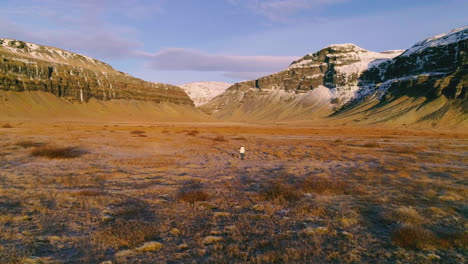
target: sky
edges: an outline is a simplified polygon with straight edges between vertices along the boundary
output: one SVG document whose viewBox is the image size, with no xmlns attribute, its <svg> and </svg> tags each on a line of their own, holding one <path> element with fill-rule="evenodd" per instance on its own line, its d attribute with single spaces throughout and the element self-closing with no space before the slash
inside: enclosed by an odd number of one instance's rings
<svg viewBox="0 0 468 264">
<path fill-rule="evenodd" d="M 200 81 L 220 81 L 232 83 L 244 80 L 252 80 L 284 69 L 293 61 L 309 53 L 315 52 L 331 44 L 352 43 L 370 51 L 380 51 L 410 48 L 415 43 L 429 37 L 468 25 L 468 1 L 464 0 L 151 0 L 0 0 L 0 38 L 11 38 L 59 48 L 96 58 L 109 64 L 116 69 L 148 81 L 178 84 Z"/>
</svg>

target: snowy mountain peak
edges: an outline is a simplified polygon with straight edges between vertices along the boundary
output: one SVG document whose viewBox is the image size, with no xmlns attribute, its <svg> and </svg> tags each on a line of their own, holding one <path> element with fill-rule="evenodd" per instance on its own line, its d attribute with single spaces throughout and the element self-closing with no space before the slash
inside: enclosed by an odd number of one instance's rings
<svg viewBox="0 0 468 264">
<path fill-rule="evenodd" d="M 190 83 L 179 85 L 188 95 L 194 102 L 195 106 L 199 106 L 204 104 L 211 100 L 211 99 L 225 91 L 229 87 L 233 84 L 228 83 L 211 81 L 207 81 L 203 82 L 198 82 Z"/>
<path fill-rule="evenodd" d="M 404 52 L 401 56 L 409 56 L 414 54 L 419 53 L 428 48 L 439 46 L 443 46 L 458 42 L 463 40 L 468 39 L 468 26 L 458 28 L 450 31 L 446 33 L 440 34 L 433 37 L 428 38 L 416 44 L 412 47 Z"/>
<path fill-rule="evenodd" d="M 88 68 L 97 68 L 102 71 L 113 71 L 111 66 L 103 62 L 93 58 L 83 55 L 52 47 L 45 46 L 18 40 L 6 38 L 0 38 L 0 49 L 9 53 L 24 58 L 26 62 L 29 59 L 36 59 L 49 62 L 67 64 Z"/>
<path fill-rule="evenodd" d="M 381 53 L 369 51 L 359 47 L 354 44 L 346 43 L 348 44 L 334 44 L 326 47 L 315 53 L 311 53 L 296 61 L 291 64 L 288 69 L 300 68 L 318 66 L 323 63 L 333 63 L 336 67 L 352 65 L 351 66 L 343 69 L 343 70 L 349 73 L 350 70 L 359 73 L 368 68 L 369 67 L 373 67 L 381 63 L 386 60 L 391 59 L 399 55 L 404 51 L 400 50 L 396 50 L 381 52 Z"/>
<path fill-rule="evenodd" d="M 332 44 L 324 48 L 325 49 L 341 50 L 354 51 L 362 51 L 366 52 L 368 51 L 352 43 L 345 43 L 343 44 Z"/>
</svg>

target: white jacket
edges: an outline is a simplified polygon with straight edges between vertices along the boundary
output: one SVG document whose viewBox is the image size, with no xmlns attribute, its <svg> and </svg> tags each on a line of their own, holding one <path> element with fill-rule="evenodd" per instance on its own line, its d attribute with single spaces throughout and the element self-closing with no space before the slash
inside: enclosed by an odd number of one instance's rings
<svg viewBox="0 0 468 264">
<path fill-rule="evenodd" d="M 245 154 L 245 148 L 243 147 L 241 147 L 239 151 L 239 152 L 243 154 L 244 152 Z"/>
</svg>

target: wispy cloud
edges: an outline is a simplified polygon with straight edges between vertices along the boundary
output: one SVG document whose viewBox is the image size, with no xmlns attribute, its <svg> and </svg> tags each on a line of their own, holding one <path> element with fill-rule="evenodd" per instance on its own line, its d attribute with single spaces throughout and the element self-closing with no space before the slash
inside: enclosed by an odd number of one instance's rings
<svg viewBox="0 0 468 264">
<path fill-rule="evenodd" d="M 145 53 L 140 53 L 140 55 L 147 57 L 149 61 L 149 67 L 155 70 L 174 71 L 211 71 L 224 72 L 224 75 L 233 78 L 249 79 L 253 77 L 255 78 L 266 73 L 270 73 L 282 70 L 298 57 L 287 56 L 245 56 L 221 54 L 214 54 L 192 49 L 176 48 L 167 48 L 153 54 Z"/>
<path fill-rule="evenodd" d="M 150 1 L 146 0 L 120 0 L 116 1 L 104 0 L 98 1 L 90 0 L 70 1 L 48 0 L 31 0 L 18 3 L 8 2 L 0 11 L 0 31 L 3 37 L 9 37 L 58 47 L 72 51 L 103 59 L 118 59 L 133 56 L 135 51 L 143 45 L 138 39 L 138 30 L 127 26 L 117 25 L 111 22 L 111 17 L 125 17 L 129 19 L 142 19 L 146 16 L 162 12 L 162 4 L 165 0 Z M 25 16 L 33 18 L 42 26 L 19 24 L 17 17 Z"/>
<path fill-rule="evenodd" d="M 247 1 L 241 0 L 227 0 L 230 4 L 239 8 L 244 8 L 258 15 L 262 16 L 266 18 L 272 22 L 279 22 L 284 23 L 293 21 L 296 14 L 306 11 L 308 11 L 308 16 L 309 18 L 313 17 L 310 12 L 311 9 L 318 8 L 327 5 L 340 3 L 349 1 L 347 0 L 251 0 Z"/>
</svg>

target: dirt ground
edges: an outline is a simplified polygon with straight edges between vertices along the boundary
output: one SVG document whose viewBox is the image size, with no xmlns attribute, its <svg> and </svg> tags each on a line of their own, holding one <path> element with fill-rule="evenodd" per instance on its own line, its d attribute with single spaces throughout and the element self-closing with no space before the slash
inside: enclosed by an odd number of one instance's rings
<svg viewBox="0 0 468 264">
<path fill-rule="evenodd" d="M 166 123 L 143 124 L 58 122 L 2 122 L 0 126 L 0 263 L 99 263 L 105 261 L 116 263 L 465 263 L 467 256 L 468 235 L 467 208 L 468 133 L 464 132 L 367 127 L 314 128 L 302 127 L 291 128 L 283 125 L 262 125 Z M 240 160 L 237 153 L 242 144 L 246 150 L 246 160 Z"/>
</svg>

